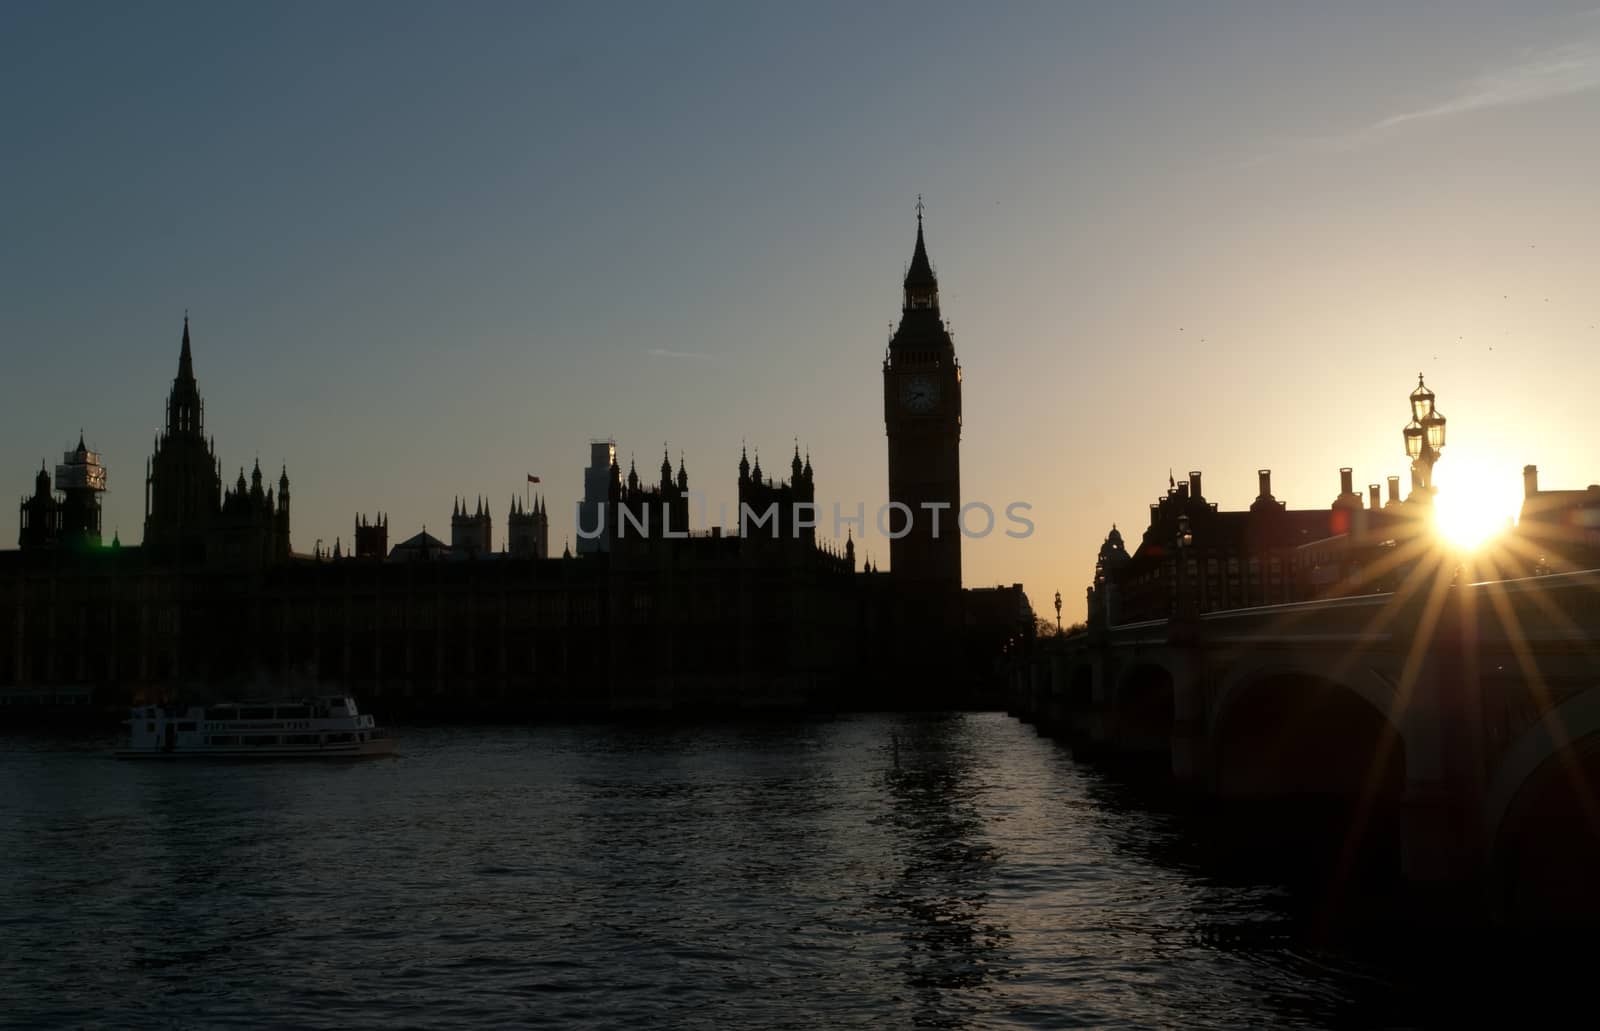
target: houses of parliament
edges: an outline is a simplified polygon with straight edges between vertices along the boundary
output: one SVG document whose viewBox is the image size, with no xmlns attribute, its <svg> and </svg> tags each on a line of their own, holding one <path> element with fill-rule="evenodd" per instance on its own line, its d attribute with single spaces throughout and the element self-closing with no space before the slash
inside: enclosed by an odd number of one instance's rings
<svg viewBox="0 0 1600 1031">
<path fill-rule="evenodd" d="M 349 548 L 294 550 L 290 470 L 242 469 L 228 485 L 207 422 L 187 316 L 163 424 L 146 467 L 142 541 L 103 540 L 100 499 L 109 482 L 101 457 L 80 440 L 51 474 L 42 465 L 19 507 L 19 548 L 0 552 L 0 703 L 123 705 L 132 702 L 292 693 L 336 685 L 389 712 L 418 714 L 946 707 L 980 701 L 1003 646 L 1033 631 L 1034 615 L 1020 586 L 962 589 L 959 534 L 950 527 L 960 503 L 961 370 L 942 316 L 919 209 L 900 322 L 882 361 L 890 498 L 912 513 L 908 531 L 894 541 L 887 573 L 857 561 L 853 540 L 832 548 L 801 525 L 691 527 L 687 465 L 665 456 L 655 483 L 620 469 L 611 442 L 595 443 L 578 522 L 602 528 L 552 557 L 546 498 L 512 501 L 498 552 L 490 506 L 482 499 L 454 499 L 449 543 L 422 531 L 390 546 L 388 516 L 357 515 Z M 741 506 L 787 513 L 815 502 L 817 472 L 796 447 L 786 478 L 770 477 L 741 453 L 736 471 Z M 928 507 L 948 506 L 942 535 Z"/>
</svg>

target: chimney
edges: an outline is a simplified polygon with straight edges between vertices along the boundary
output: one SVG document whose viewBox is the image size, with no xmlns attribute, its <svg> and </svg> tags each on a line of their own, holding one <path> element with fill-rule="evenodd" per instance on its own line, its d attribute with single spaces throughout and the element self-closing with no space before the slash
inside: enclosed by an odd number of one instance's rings
<svg viewBox="0 0 1600 1031">
<path fill-rule="evenodd" d="M 1271 473 L 1270 469 L 1258 469 L 1259 497 L 1263 499 L 1271 498 Z"/>
<path fill-rule="evenodd" d="M 1341 496 L 1347 496 L 1353 494 L 1353 469 L 1349 467 L 1341 467 L 1340 471 L 1341 485 Z"/>
<path fill-rule="evenodd" d="M 1150 506 L 1150 527 L 1154 528 L 1157 524 L 1159 515 L 1159 504 L 1153 502 Z"/>
<path fill-rule="evenodd" d="M 1180 480 L 1177 486 L 1178 493 L 1178 497 L 1183 500 L 1187 500 L 1190 496 L 1189 482 Z"/>
<path fill-rule="evenodd" d="M 1538 493 L 1538 471 L 1536 465 L 1529 464 L 1523 467 L 1523 476 L 1525 497 L 1531 497 Z"/>
<path fill-rule="evenodd" d="M 1388 492 L 1388 504 L 1399 504 L 1401 500 L 1399 487 L 1400 477 L 1395 475 L 1387 476 Z"/>
<path fill-rule="evenodd" d="M 1190 492 L 1193 497 L 1197 499 L 1203 498 L 1201 475 L 1201 471 L 1190 471 L 1189 476 Z"/>
<path fill-rule="evenodd" d="M 1375 511 L 1381 507 L 1381 488 L 1379 484 L 1369 484 L 1369 498 L 1370 508 Z"/>
</svg>

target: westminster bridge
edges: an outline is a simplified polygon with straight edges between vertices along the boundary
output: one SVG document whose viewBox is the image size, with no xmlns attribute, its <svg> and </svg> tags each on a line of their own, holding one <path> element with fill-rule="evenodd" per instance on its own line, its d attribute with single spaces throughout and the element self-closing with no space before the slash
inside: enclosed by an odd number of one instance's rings
<svg viewBox="0 0 1600 1031">
<path fill-rule="evenodd" d="M 1174 782 L 1224 806 L 1337 799 L 1349 822 L 1342 832 L 1346 846 L 1379 824 L 1392 827 L 1386 859 L 1404 879 L 1500 923 L 1594 922 L 1600 912 L 1600 652 L 1600 569 L 1513 580 L 1436 584 L 1420 590 L 1197 614 L 1089 630 L 1044 640 L 1009 666 L 1010 711 L 1091 754 L 1144 757 L 1169 769 Z"/>
</svg>

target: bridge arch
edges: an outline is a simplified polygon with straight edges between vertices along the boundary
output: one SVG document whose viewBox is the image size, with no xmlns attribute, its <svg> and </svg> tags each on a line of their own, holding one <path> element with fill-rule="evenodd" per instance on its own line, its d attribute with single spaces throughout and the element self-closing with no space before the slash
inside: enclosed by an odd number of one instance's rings
<svg viewBox="0 0 1600 1031">
<path fill-rule="evenodd" d="M 1224 682 L 1211 703 L 1208 722 L 1213 762 L 1213 785 L 1219 795 L 1255 797 L 1277 794 L 1340 796 L 1381 795 L 1398 802 L 1405 789 L 1405 742 L 1393 694 L 1381 685 L 1288 663 L 1262 663 L 1235 671 Z"/>
<path fill-rule="evenodd" d="M 1219 804 L 1218 821 L 1234 839 L 1233 847 L 1257 857 L 1271 856 L 1270 869 L 1291 869 L 1318 882 L 1330 906 L 1358 884 L 1393 884 L 1402 872 L 1402 805 L 1407 783 L 1405 742 L 1386 694 L 1299 666 L 1260 664 L 1225 681 L 1208 712 L 1210 783 Z"/>
<path fill-rule="evenodd" d="M 1508 924 L 1533 926 L 1570 925 L 1592 926 L 1600 917 L 1600 888 L 1594 883 L 1594 871 L 1600 863 L 1600 687 L 1593 687 L 1563 702 L 1527 731 L 1507 750 L 1486 793 L 1483 814 L 1488 853 L 1489 878 L 1497 917 Z"/>
<path fill-rule="evenodd" d="M 1120 670 L 1112 700 L 1118 746 L 1125 751 L 1152 754 L 1170 751 L 1176 707 L 1175 678 L 1167 665 L 1152 659 L 1138 659 Z"/>
</svg>

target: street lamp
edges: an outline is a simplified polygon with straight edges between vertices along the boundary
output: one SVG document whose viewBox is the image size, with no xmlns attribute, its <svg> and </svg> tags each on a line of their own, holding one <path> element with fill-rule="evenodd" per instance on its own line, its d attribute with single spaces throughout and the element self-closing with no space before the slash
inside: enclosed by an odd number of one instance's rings
<svg viewBox="0 0 1600 1031">
<path fill-rule="evenodd" d="M 1054 597 L 1054 602 L 1057 618 L 1058 634 L 1061 630 L 1061 621 L 1062 597 L 1058 589 Z"/>
<path fill-rule="evenodd" d="M 1425 386 L 1420 372 L 1418 385 L 1409 396 L 1412 418 L 1403 430 L 1406 452 L 1412 463 L 1413 492 L 1409 500 L 1424 501 L 1431 499 L 1433 493 L 1432 468 L 1439 458 L 1446 440 L 1446 419 L 1435 407 L 1436 395 Z"/>
</svg>

